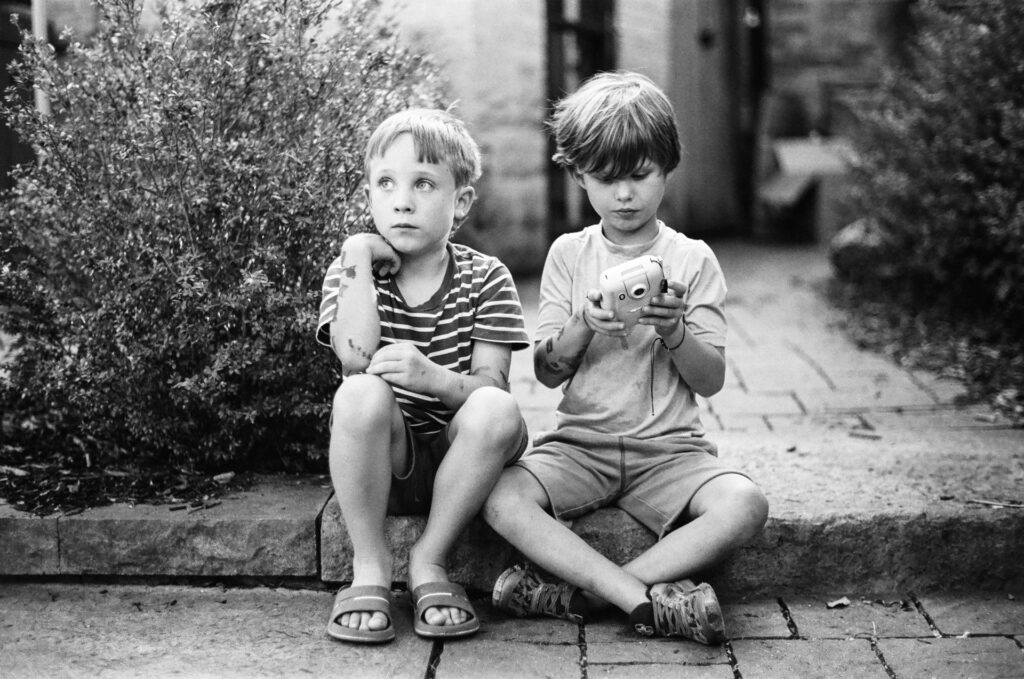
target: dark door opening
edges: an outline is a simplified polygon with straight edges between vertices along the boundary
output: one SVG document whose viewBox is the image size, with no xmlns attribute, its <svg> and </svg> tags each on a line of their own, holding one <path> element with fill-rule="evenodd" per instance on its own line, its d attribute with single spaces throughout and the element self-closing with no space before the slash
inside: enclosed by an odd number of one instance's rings
<svg viewBox="0 0 1024 679">
<path fill-rule="evenodd" d="M 614 26 L 614 0 L 546 0 L 547 26 L 547 98 L 549 113 L 555 101 L 573 90 L 587 78 L 601 71 L 613 70 L 616 66 L 616 50 Z M 555 150 L 554 142 L 548 134 L 547 151 L 547 184 L 548 244 L 563 233 L 575 230 L 598 219 L 582 192 L 562 169 L 549 162 Z"/>
</svg>

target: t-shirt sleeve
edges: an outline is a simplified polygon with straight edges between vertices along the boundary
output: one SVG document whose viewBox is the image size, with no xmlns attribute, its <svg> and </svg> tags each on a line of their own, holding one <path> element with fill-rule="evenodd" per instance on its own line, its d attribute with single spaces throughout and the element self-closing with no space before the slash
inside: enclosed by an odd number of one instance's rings
<svg viewBox="0 0 1024 679">
<path fill-rule="evenodd" d="M 341 258 L 337 257 L 329 266 L 323 282 L 319 316 L 316 331 L 316 340 L 320 345 L 331 346 L 330 331 L 330 324 L 335 316 L 341 277 Z"/>
<path fill-rule="evenodd" d="M 727 323 L 724 311 L 724 306 L 727 289 L 724 276 L 719 263 L 712 250 L 705 243 L 700 242 L 687 269 L 688 274 L 686 278 L 687 289 L 684 311 L 688 330 L 702 340 L 721 349 L 726 346 Z"/>
<path fill-rule="evenodd" d="M 512 351 L 529 347 L 529 338 L 526 332 L 524 316 L 518 292 L 511 274 L 502 262 L 494 259 L 486 270 L 485 276 L 481 284 L 472 336 L 476 340 L 512 345 Z"/>
<path fill-rule="evenodd" d="M 540 341 L 561 329 L 572 314 L 572 277 L 567 250 L 568 241 L 562 236 L 554 242 L 548 252 L 541 276 L 538 321 L 535 340 Z"/>
</svg>

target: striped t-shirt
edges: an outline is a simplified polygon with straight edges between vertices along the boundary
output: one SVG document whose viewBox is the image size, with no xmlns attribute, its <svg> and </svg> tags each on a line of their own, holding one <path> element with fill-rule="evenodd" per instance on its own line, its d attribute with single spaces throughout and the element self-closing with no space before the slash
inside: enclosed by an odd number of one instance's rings
<svg viewBox="0 0 1024 679">
<path fill-rule="evenodd" d="M 511 274 L 499 260 L 461 244 L 449 243 L 448 285 L 443 284 L 428 301 L 418 307 L 408 307 L 393 278 L 375 277 L 381 332 L 380 346 L 401 342 L 413 342 L 429 360 L 460 374 L 470 374 L 473 342 L 479 340 L 511 345 L 513 350 L 529 347 L 521 305 Z M 411 431 L 428 434 L 440 431 L 453 417 L 454 411 L 433 396 L 411 392 L 395 386 L 394 391 Z M 340 256 L 329 267 L 324 281 L 316 337 L 319 343 L 330 347 L 330 324 L 334 319 L 341 271 Z"/>
</svg>

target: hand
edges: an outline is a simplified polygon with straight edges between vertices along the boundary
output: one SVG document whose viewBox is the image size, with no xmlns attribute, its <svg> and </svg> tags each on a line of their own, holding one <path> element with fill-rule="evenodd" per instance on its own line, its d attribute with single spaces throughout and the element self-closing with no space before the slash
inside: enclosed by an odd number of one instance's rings
<svg viewBox="0 0 1024 679">
<path fill-rule="evenodd" d="M 388 276 L 396 274 L 399 270 L 401 265 L 401 259 L 399 253 L 378 233 L 359 233 L 348 237 L 341 248 L 351 252 L 364 251 L 368 254 L 373 271 L 380 276 Z"/>
<path fill-rule="evenodd" d="M 436 370 L 440 369 L 439 365 L 431 361 L 413 344 L 405 342 L 383 346 L 375 352 L 365 372 L 379 376 L 388 383 L 408 390 L 426 394 L 433 393 L 432 385 L 437 385 Z"/>
<path fill-rule="evenodd" d="M 683 319 L 683 297 L 686 292 L 686 286 L 680 282 L 669 280 L 667 284 L 667 291 L 655 296 L 643 309 L 644 315 L 638 319 L 638 323 L 653 326 L 658 334 L 664 339 L 673 335 L 685 321 Z"/>
<path fill-rule="evenodd" d="M 615 319 L 614 310 L 600 308 L 602 298 L 600 290 L 593 289 L 587 292 L 587 302 L 581 310 L 582 319 L 587 327 L 593 331 L 607 336 L 618 337 L 625 337 L 628 333 L 624 322 Z"/>
</svg>

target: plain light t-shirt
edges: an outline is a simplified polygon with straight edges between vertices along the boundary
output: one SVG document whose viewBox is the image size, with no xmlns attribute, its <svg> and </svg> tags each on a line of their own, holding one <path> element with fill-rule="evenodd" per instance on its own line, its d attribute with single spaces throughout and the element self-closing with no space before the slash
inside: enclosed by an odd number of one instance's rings
<svg viewBox="0 0 1024 679">
<path fill-rule="evenodd" d="M 705 435 L 695 396 L 678 371 L 652 326 L 636 325 L 625 339 L 595 334 L 575 374 L 562 386 L 563 396 L 555 414 L 558 429 L 577 428 L 613 435 L 647 439 L 688 439 Z M 551 246 L 542 273 L 536 342 L 554 335 L 580 306 L 586 304 L 587 291 L 598 288 L 599 275 L 606 269 L 637 257 L 652 255 L 662 257 L 668 278 L 685 284 L 684 311 L 687 332 L 716 347 L 724 348 L 727 326 L 723 310 L 726 286 L 720 266 L 708 244 L 674 231 L 659 221 L 659 232 L 651 242 L 633 246 L 619 246 L 603 236 L 600 223 L 559 237 Z"/>
</svg>

